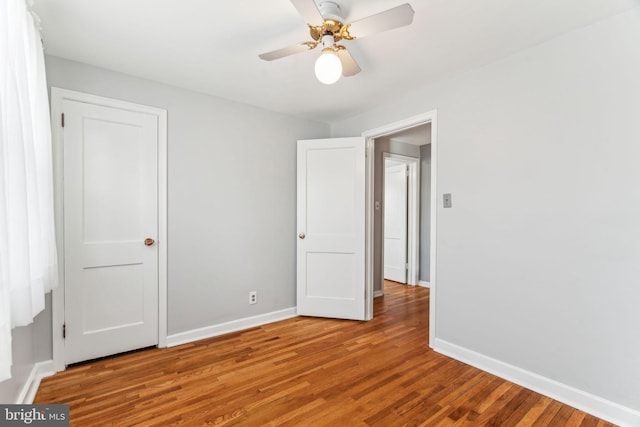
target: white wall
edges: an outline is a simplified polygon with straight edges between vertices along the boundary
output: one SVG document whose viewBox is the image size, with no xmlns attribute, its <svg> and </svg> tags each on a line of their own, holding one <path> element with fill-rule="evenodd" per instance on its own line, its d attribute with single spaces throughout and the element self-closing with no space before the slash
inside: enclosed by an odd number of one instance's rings
<svg viewBox="0 0 640 427">
<path fill-rule="evenodd" d="M 168 109 L 168 332 L 174 334 L 288 308 L 295 307 L 296 181 L 296 140 L 326 137 L 329 133 L 329 125 L 290 117 L 241 104 L 49 56 L 46 60 L 49 85 Z M 250 290 L 258 291 L 258 304 L 249 306 L 247 299 Z"/>
<path fill-rule="evenodd" d="M 6 381 L 0 382 L 0 403 L 7 403 L 12 404 L 17 402 L 22 391 L 36 362 L 33 325 L 12 329 L 12 356 L 13 360 L 12 369 L 12 378 Z"/>
<path fill-rule="evenodd" d="M 31 382 L 34 378 L 29 376 L 35 373 L 36 363 L 51 359 L 51 299 L 49 293 L 46 298 L 47 309 L 36 316 L 32 324 L 12 330 L 12 377 L 8 380 L 0 382 L 0 402 L 5 404 L 22 403 L 30 390 Z M 44 333 L 43 328 L 48 328 Z"/>
<path fill-rule="evenodd" d="M 635 410 L 640 408 L 640 153 L 640 8 L 573 32 L 474 71 L 421 89 L 365 114 L 332 124 L 332 136 L 357 135 L 364 131 L 435 109 L 438 113 L 437 309 L 436 338 Z M 453 194 L 453 209 L 442 209 L 441 193 Z"/>
</svg>

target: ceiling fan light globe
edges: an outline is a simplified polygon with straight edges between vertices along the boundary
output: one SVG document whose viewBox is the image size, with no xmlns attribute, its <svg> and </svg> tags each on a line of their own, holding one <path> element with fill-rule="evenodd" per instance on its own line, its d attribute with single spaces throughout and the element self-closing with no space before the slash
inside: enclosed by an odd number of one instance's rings
<svg viewBox="0 0 640 427">
<path fill-rule="evenodd" d="M 329 85 L 337 82 L 342 74 L 342 65 L 338 56 L 333 52 L 323 52 L 318 58 L 315 63 L 315 73 L 317 78 L 321 83 Z"/>
</svg>

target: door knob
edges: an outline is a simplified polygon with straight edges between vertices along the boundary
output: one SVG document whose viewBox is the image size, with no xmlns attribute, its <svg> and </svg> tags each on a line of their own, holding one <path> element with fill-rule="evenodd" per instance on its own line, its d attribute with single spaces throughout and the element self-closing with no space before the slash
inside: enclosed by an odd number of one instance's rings
<svg viewBox="0 0 640 427">
<path fill-rule="evenodd" d="M 144 244 L 147 246 L 151 246 L 155 243 L 154 239 L 150 238 L 146 238 L 144 241 Z"/>
<path fill-rule="evenodd" d="M 306 237 L 304 233 L 300 233 L 298 237 L 301 239 L 305 239 L 305 237 Z"/>
</svg>

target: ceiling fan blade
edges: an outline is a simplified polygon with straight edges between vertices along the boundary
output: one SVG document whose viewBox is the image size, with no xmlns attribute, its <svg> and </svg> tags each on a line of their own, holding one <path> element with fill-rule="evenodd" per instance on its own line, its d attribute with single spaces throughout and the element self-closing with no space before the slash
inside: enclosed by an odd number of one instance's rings
<svg viewBox="0 0 640 427">
<path fill-rule="evenodd" d="M 259 57 L 264 60 L 270 61 L 291 55 L 299 53 L 313 49 L 311 45 L 305 42 L 283 48 L 269 52 L 260 54 Z"/>
<path fill-rule="evenodd" d="M 337 53 L 342 65 L 342 73 L 344 77 L 353 76 L 361 71 L 360 67 L 355 60 L 348 51 L 347 49 L 340 49 Z"/>
<path fill-rule="evenodd" d="M 407 3 L 396 7 L 362 19 L 351 24 L 349 28 L 349 33 L 355 37 L 360 38 L 372 34 L 412 24 L 414 12 L 410 4 Z"/>
<path fill-rule="evenodd" d="M 324 19 L 320 13 L 317 5 L 314 0 L 291 0 L 291 2 L 297 10 L 300 15 L 304 18 L 307 24 L 321 25 L 324 21 Z"/>
</svg>

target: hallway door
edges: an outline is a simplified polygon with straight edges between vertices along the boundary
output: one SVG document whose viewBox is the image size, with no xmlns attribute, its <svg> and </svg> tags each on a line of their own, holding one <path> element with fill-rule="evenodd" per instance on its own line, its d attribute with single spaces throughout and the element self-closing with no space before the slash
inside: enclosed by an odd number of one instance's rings
<svg viewBox="0 0 640 427">
<path fill-rule="evenodd" d="M 407 165 L 403 163 L 399 164 L 386 158 L 385 163 L 384 188 L 384 279 L 406 284 L 407 280 L 407 175 Z"/>
</svg>

